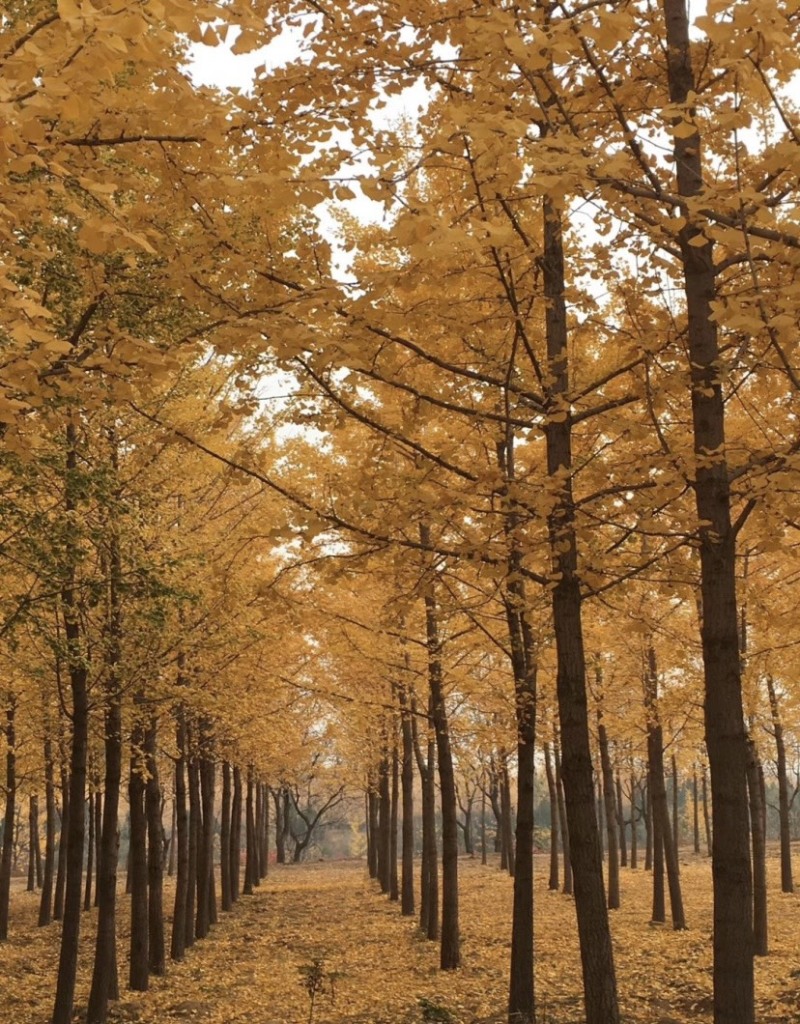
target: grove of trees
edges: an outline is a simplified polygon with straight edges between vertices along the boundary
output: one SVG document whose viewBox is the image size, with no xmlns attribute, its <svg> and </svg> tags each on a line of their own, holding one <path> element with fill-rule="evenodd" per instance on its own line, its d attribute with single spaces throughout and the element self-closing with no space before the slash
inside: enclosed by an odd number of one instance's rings
<svg viewBox="0 0 800 1024">
<path fill-rule="evenodd" d="M 577 3 L 497 0 L 274 0 L 8 0 L 0 12 L 0 559 L 0 637 L 4 816 L 0 860 L 0 942 L 14 933 L 10 894 L 15 854 L 26 847 L 29 890 L 40 890 L 40 927 L 60 921 L 61 949 L 52 1024 L 72 1021 L 82 914 L 96 904 L 98 922 L 88 1024 L 103 1024 L 122 983 L 141 991 L 264 877 L 273 835 L 279 861 L 300 861 L 328 820 L 361 793 L 369 873 L 438 946 L 443 971 L 460 967 L 458 841 L 486 858 L 486 813 L 513 886 L 508 1021 L 534 1024 L 534 793 L 542 779 L 550 805 L 550 884 L 575 896 L 587 1024 L 620 1020 L 609 917 L 620 904 L 619 867 L 636 867 L 643 830 L 653 881 L 652 919 L 685 929 L 678 851 L 681 829 L 712 856 L 714 1024 L 755 1024 L 754 956 L 768 955 L 767 804 L 776 801 L 783 892 L 792 892 L 791 825 L 800 692 L 796 678 L 800 358 L 800 226 L 798 222 L 800 17 L 784 0 L 709 2 L 695 18 L 679 0 Z M 192 66 L 223 51 L 263 57 L 249 89 L 196 86 Z M 125 831 L 131 920 L 128 978 L 118 978 L 119 832 Z M 174 906 L 164 907 L 165 872 L 175 874 Z M 420 857 L 415 860 L 414 814 L 421 815 Z M 679 822 L 679 792 L 692 820 Z"/>
</svg>

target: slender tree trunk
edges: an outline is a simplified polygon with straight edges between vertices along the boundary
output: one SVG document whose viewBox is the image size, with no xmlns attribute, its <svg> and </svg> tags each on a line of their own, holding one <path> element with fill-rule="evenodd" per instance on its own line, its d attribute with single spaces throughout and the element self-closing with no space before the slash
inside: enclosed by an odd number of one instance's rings
<svg viewBox="0 0 800 1024">
<path fill-rule="evenodd" d="M 646 837 L 645 860 L 645 871 L 653 869 L 653 821 L 651 795 L 651 791 L 648 772 L 648 777 L 645 779 L 642 790 L 643 809 Z"/>
<path fill-rule="evenodd" d="M 422 800 L 422 847 L 421 866 L 420 929 L 430 941 L 436 941 L 439 937 L 438 895 L 438 864 L 435 817 L 435 742 L 429 733 L 427 745 L 427 757 L 423 758 L 418 732 L 416 715 L 412 717 L 413 739 L 416 760 L 421 780 Z M 431 703 L 429 698 L 429 721 Z"/>
<path fill-rule="evenodd" d="M 84 647 L 75 587 L 75 568 L 71 564 L 61 594 L 61 600 L 65 632 L 72 707 L 72 736 L 69 778 L 69 824 L 67 838 L 66 876 L 61 944 L 52 1024 L 70 1024 L 73 1013 L 80 931 L 82 879 L 85 832 L 84 808 L 89 725 L 88 662 Z M 77 430 L 71 423 L 67 429 L 67 453 L 65 487 L 65 511 L 69 519 L 76 510 Z"/>
<path fill-rule="evenodd" d="M 557 740 L 554 744 L 554 755 L 559 824 L 561 836 L 562 860 L 564 867 L 564 874 L 562 892 L 566 895 L 573 895 L 573 884 L 572 865 L 570 851 L 569 830 L 564 797 L 559 746 Z"/>
<path fill-rule="evenodd" d="M 699 809 L 698 784 L 696 765 L 693 772 L 693 842 L 695 855 L 700 853 Z"/>
<path fill-rule="evenodd" d="M 15 721 L 17 702 L 15 695 L 9 692 L 7 696 L 5 726 L 4 730 L 6 742 L 6 771 L 5 775 L 6 803 L 3 827 L 2 853 L 0 855 L 0 941 L 6 941 L 8 937 L 10 908 L 10 895 L 17 782 L 16 777 L 16 742 Z"/>
<path fill-rule="evenodd" d="M 89 911 L 92 906 L 92 879 L 94 868 L 95 840 L 95 819 L 93 811 L 93 794 L 90 789 L 87 805 L 88 825 L 87 848 L 87 859 L 83 907 L 84 911 Z"/>
<path fill-rule="evenodd" d="M 637 785 L 633 771 L 630 777 L 630 799 L 631 821 L 631 842 L 630 865 L 632 870 L 638 869 L 638 813 L 636 796 L 637 790 Z"/>
<path fill-rule="evenodd" d="M 714 1024 L 752 1024 L 755 1018 L 754 1001 L 753 935 L 746 736 L 743 712 L 736 595 L 736 534 L 732 525 L 729 473 L 725 452 L 725 411 L 715 308 L 716 282 L 713 247 L 692 209 L 705 188 L 700 130 L 672 135 L 678 194 L 688 200 L 682 210 L 684 221 L 678 233 L 688 321 L 686 349 L 690 374 L 694 448 L 697 458 L 694 477 L 699 539 L 702 611 L 701 630 L 705 684 L 705 733 L 710 766 L 714 825 L 712 845 L 714 907 L 713 916 Z M 668 86 L 671 103 L 690 108 L 696 88 L 688 10 L 683 0 L 662 0 L 666 29 Z"/>
<path fill-rule="evenodd" d="M 748 783 L 750 806 L 753 865 L 753 896 L 754 900 L 753 913 L 754 951 L 757 956 L 768 956 L 768 909 L 766 863 L 766 843 L 764 810 L 759 775 L 759 761 L 757 749 L 754 741 L 750 738 L 749 743 Z"/>
<path fill-rule="evenodd" d="M 52 918 L 58 922 L 63 919 L 67 866 L 70 800 L 70 777 L 66 767 L 65 754 L 62 748 L 61 787 L 61 824 L 59 836 L 54 900 Z"/>
<path fill-rule="evenodd" d="M 216 915 L 216 909 L 213 905 L 214 899 L 213 874 L 215 780 L 215 764 L 213 758 L 210 724 L 205 722 L 201 730 L 201 739 L 202 751 L 198 768 L 202 822 L 198 852 L 197 912 L 195 929 L 197 938 L 205 938 L 209 932 L 212 921 Z M 252 866 L 254 873 L 258 871 L 257 859 Z M 257 847 L 254 851 L 257 858 Z"/>
<path fill-rule="evenodd" d="M 119 545 L 112 535 L 109 575 L 109 590 L 107 620 L 108 645 L 107 664 L 108 677 L 105 688 L 104 752 L 105 756 L 103 816 L 98 864 L 97 896 L 98 912 L 94 965 L 87 1014 L 87 1024 L 105 1024 L 109 1001 L 119 997 L 118 972 L 116 950 L 116 909 L 119 836 L 118 822 L 123 753 L 121 691 L 118 671 L 121 637 L 121 612 L 119 600 L 119 589 L 121 569 Z"/>
<path fill-rule="evenodd" d="M 52 744 L 51 738 L 47 734 L 44 741 L 45 801 L 45 850 L 43 878 L 38 923 L 39 927 L 48 925 L 52 919 L 53 881 L 55 862 L 55 847 L 56 809 Z"/>
<path fill-rule="evenodd" d="M 389 764 L 385 746 L 379 765 L 378 774 L 378 822 L 377 837 L 378 879 L 382 893 L 387 893 L 390 887 L 389 870 L 390 838 L 390 797 Z M 386 740 L 384 734 L 384 745 Z"/>
<path fill-rule="evenodd" d="M 706 841 L 707 855 L 712 857 L 712 834 L 709 809 L 707 794 L 707 775 L 706 770 L 704 767 L 702 778 L 702 794 L 703 808 L 704 828 Z"/>
<path fill-rule="evenodd" d="M 431 713 L 435 732 L 442 818 L 442 907 L 440 965 L 442 970 L 456 969 L 460 964 L 458 881 L 458 835 L 455 778 L 444 690 L 442 663 L 442 646 L 440 637 L 439 612 L 435 594 L 434 568 L 432 563 L 426 566 L 428 577 L 424 598 L 428 657 L 428 679 L 431 701 Z M 430 533 L 426 524 L 420 524 L 420 542 L 425 550 L 430 550 L 431 542 Z"/>
<path fill-rule="evenodd" d="M 608 857 L 608 873 L 607 904 L 609 909 L 618 909 L 620 905 L 619 856 L 617 827 L 617 810 L 615 805 L 613 768 L 611 762 L 607 732 L 603 719 L 602 705 L 598 705 L 597 713 L 598 721 L 598 739 L 601 763 L 602 787 L 607 835 Z M 598 692 L 602 692 L 602 673 L 598 662 L 596 670 L 598 685 Z"/>
<path fill-rule="evenodd" d="M 242 814 L 243 799 L 241 769 L 234 765 L 233 774 L 233 792 L 231 812 L 231 860 L 230 864 L 231 888 L 231 898 L 234 903 L 238 900 L 239 892 L 241 853 Z M 278 833 L 278 827 L 276 823 L 276 837 Z"/>
<path fill-rule="evenodd" d="M 649 780 L 656 844 L 660 840 L 667 872 L 673 928 L 678 931 L 686 928 L 678 868 L 677 850 L 674 845 L 674 835 L 670 827 L 663 763 L 663 732 L 658 716 L 658 679 L 655 649 L 650 643 L 647 651 L 648 663 L 645 685 L 645 703 L 648 715 L 648 746 Z M 658 872 L 654 870 L 654 886 Z M 654 890 L 654 913 L 656 908 Z M 660 883 L 663 887 L 663 875 Z M 660 920 L 654 916 L 652 920 Z"/>
<path fill-rule="evenodd" d="M 380 851 L 381 847 L 379 822 L 380 816 L 380 803 L 379 794 L 371 787 L 368 792 L 368 831 L 369 839 L 368 858 L 369 874 L 371 878 L 380 879 Z"/>
<path fill-rule="evenodd" d="M 414 916 L 415 909 L 413 873 L 414 865 L 414 809 L 413 786 L 413 742 L 411 716 L 407 694 L 402 690 L 401 695 L 402 714 L 401 718 L 402 750 L 401 784 L 402 800 L 402 857 L 401 880 L 401 912 L 403 916 Z"/>
<path fill-rule="evenodd" d="M 486 866 L 488 862 L 487 851 L 486 818 L 486 790 L 482 785 L 481 790 L 481 865 Z"/>
<path fill-rule="evenodd" d="M 622 783 L 619 768 L 616 773 L 615 783 L 616 797 L 616 809 L 619 847 L 620 855 L 620 867 L 628 867 L 628 857 L 626 837 L 626 825 L 624 809 Z"/>
<path fill-rule="evenodd" d="M 163 828 L 161 790 L 158 771 L 157 752 L 157 733 L 158 723 L 155 714 L 150 714 L 144 736 L 144 749 L 147 778 L 145 786 L 145 806 L 148 841 L 147 873 L 148 879 L 148 963 L 150 973 L 157 976 L 165 975 L 166 965 L 163 902 Z"/>
<path fill-rule="evenodd" d="M 188 819 L 188 885 L 186 905 L 185 942 L 187 948 L 193 946 L 196 936 L 196 912 L 199 884 L 199 866 L 202 828 L 201 803 L 198 757 L 194 742 L 194 728 L 188 727 L 189 751 L 187 763 L 188 797 L 189 812 Z"/>
<path fill-rule="evenodd" d="M 514 829 L 512 818 L 512 807 L 508 766 L 508 754 L 502 749 L 500 757 L 500 778 L 499 782 L 500 790 L 502 842 L 501 862 L 505 861 L 504 867 L 513 879 L 515 870 Z"/>
<path fill-rule="evenodd" d="M 546 776 L 550 806 L 550 863 L 548 887 L 550 890 L 557 891 L 559 887 L 559 855 L 558 851 L 559 839 L 558 814 L 558 798 L 549 743 L 544 743 L 543 748 Z"/>
<path fill-rule="evenodd" d="M 102 840 L 103 800 L 103 795 L 98 785 L 94 794 L 95 842 L 95 866 L 96 872 L 94 902 L 95 907 L 99 907 L 99 881 L 101 860 Z"/>
<path fill-rule="evenodd" d="M 671 755 L 672 778 L 672 794 L 673 814 L 672 818 L 673 838 L 673 843 L 676 855 L 676 863 L 679 864 L 679 858 L 678 853 L 680 845 L 679 803 L 679 787 L 677 763 L 675 753 Z"/>
<path fill-rule="evenodd" d="M 548 409 L 545 433 L 548 472 L 553 503 L 548 522 L 553 574 L 552 609 L 556 648 L 556 682 L 561 730 L 562 774 L 569 831 L 587 1024 L 617 1024 L 619 1017 L 614 960 L 604 888 L 600 838 L 595 812 L 582 623 L 582 602 L 572 488 L 572 425 L 569 400 L 569 345 L 565 296 L 565 279 L 561 216 L 550 198 L 543 199 L 543 252 L 541 261 L 544 284 L 548 376 L 552 380 L 547 398 Z"/>
<path fill-rule="evenodd" d="M 226 759 L 222 764 L 222 796 L 220 842 L 221 882 L 221 906 L 223 911 L 231 911 L 233 903 L 231 893 L 231 802 L 232 798 L 231 779 L 231 768 L 229 763 Z"/>
<path fill-rule="evenodd" d="M 245 842 L 246 854 L 243 895 L 252 895 L 257 884 L 256 873 L 255 822 L 255 785 L 254 770 L 251 764 L 247 771 L 245 818 Z"/>
<path fill-rule="evenodd" d="M 41 850 L 39 836 L 39 824 L 38 793 L 29 795 L 28 832 L 28 865 L 27 892 L 34 892 L 41 883 L 42 868 L 41 861 Z"/>
<path fill-rule="evenodd" d="M 399 794 L 399 759 L 396 740 L 393 738 L 391 758 L 391 789 L 390 822 L 389 878 L 389 892 L 390 900 L 395 901 L 399 900 L 398 855 Z"/>
<path fill-rule="evenodd" d="M 147 991 L 149 983 L 148 878 L 147 843 L 147 820 L 145 810 L 145 783 L 146 765 L 144 748 L 145 730 L 142 721 L 136 721 L 131 736 L 131 749 L 129 787 L 130 827 L 130 844 L 131 922 L 129 987 L 135 991 Z"/>
<path fill-rule="evenodd" d="M 189 834 L 190 830 L 187 800 L 187 755 L 188 743 L 185 708 L 180 704 L 175 711 L 176 724 L 177 756 L 175 763 L 175 838 L 177 866 L 175 895 L 170 952 L 171 960 L 183 961 L 187 943 L 187 929 L 190 880 Z"/>
<path fill-rule="evenodd" d="M 173 795 L 172 805 L 171 828 L 167 866 L 167 874 L 171 879 L 175 875 L 177 864 L 177 803 Z"/>
<path fill-rule="evenodd" d="M 788 788 L 787 762 L 782 720 L 773 678 L 768 674 L 767 684 L 776 749 L 779 810 L 781 877 L 781 888 L 784 893 L 794 892 L 791 849 L 790 804 Z"/>
</svg>

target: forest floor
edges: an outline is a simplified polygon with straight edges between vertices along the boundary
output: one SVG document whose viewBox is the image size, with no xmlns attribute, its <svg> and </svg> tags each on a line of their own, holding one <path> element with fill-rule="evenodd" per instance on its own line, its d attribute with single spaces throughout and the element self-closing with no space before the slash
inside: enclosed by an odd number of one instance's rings
<svg viewBox="0 0 800 1024">
<path fill-rule="evenodd" d="M 175 1024 L 188 1021 L 233 1024 L 472 1024 L 504 1021 L 512 883 L 494 864 L 483 868 L 478 860 L 460 860 L 463 967 L 447 974 L 438 970 L 438 947 L 420 937 L 413 920 L 401 918 L 398 907 L 379 894 L 360 861 L 273 867 L 253 897 L 241 897 L 233 913 L 223 915 L 208 939 L 193 946 L 182 964 L 169 964 L 167 977 L 152 980 L 149 993 L 123 993 L 109 1020 L 139 1024 Z M 649 924 L 651 874 L 622 869 L 622 908 L 611 914 L 623 1021 L 629 1024 L 682 1024 L 711 1021 L 711 880 L 709 860 L 689 854 L 682 859 L 682 883 L 689 930 L 681 932 Z M 58 953 L 58 928 L 36 929 L 37 895 L 18 891 L 13 894 L 11 938 L 0 954 L 0 1024 L 46 1024 L 51 1012 Z M 546 890 L 546 858 L 537 858 L 536 920 L 538 1024 L 576 1024 L 581 1021 L 580 964 L 572 899 Z M 800 1021 L 800 896 L 780 894 L 777 860 L 770 862 L 770 955 L 756 961 L 758 1024 L 789 1024 Z M 88 992 L 96 910 L 84 915 L 75 1020 L 81 1020 Z M 334 997 L 327 991 L 317 997 L 312 1013 L 303 973 L 316 961 L 326 990 L 334 980 Z M 121 924 L 120 985 L 126 982 L 125 925 Z"/>
</svg>

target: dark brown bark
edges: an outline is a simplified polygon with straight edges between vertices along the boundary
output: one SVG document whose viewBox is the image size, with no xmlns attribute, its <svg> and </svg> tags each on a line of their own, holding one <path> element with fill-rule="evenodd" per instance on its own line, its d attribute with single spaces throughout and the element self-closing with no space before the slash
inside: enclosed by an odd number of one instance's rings
<svg viewBox="0 0 800 1024">
<path fill-rule="evenodd" d="M 98 784 L 94 796 L 95 840 L 95 855 L 96 877 L 95 883 L 94 906 L 99 907 L 99 882 L 102 848 L 103 796 Z"/>
<path fill-rule="evenodd" d="M 175 961 L 183 960 L 186 948 L 189 892 L 190 888 L 189 839 L 189 818 L 187 798 L 187 756 L 188 742 L 185 710 L 181 704 L 175 709 L 177 757 L 175 763 L 175 817 L 177 861 L 176 884 L 170 952 L 171 959 Z"/>
<path fill-rule="evenodd" d="M 93 794 L 90 790 L 88 798 L 88 805 L 86 811 L 88 818 L 87 853 L 87 860 L 84 892 L 83 907 L 84 911 L 90 910 L 92 906 L 92 885 L 94 866 L 95 844 L 95 819 L 93 811 Z"/>
<path fill-rule="evenodd" d="M 714 988 L 714 1024 L 752 1024 L 754 1017 L 752 882 L 749 842 L 746 733 L 743 712 L 736 597 L 736 536 L 731 521 L 731 500 L 728 467 L 725 454 L 725 412 L 721 375 L 721 361 L 714 304 L 716 296 L 713 246 L 687 203 L 682 211 L 686 221 L 678 233 L 688 324 L 685 340 L 690 375 L 694 450 L 697 457 L 694 485 L 698 522 L 702 606 L 701 633 L 705 682 L 705 730 L 710 769 L 714 827 L 712 840 Z M 697 91 L 692 55 L 688 11 L 683 0 L 662 0 L 666 29 L 669 100 L 684 106 Z M 704 192 L 700 130 L 672 136 L 678 195 L 692 201 Z"/>
<path fill-rule="evenodd" d="M 672 817 L 673 843 L 677 860 L 680 844 L 679 803 L 679 781 L 676 757 L 674 752 L 671 757 L 672 779 Z"/>
<path fill-rule="evenodd" d="M 620 905 L 619 859 L 617 811 L 615 802 L 614 779 L 607 733 L 603 719 L 602 706 L 598 705 L 597 713 L 598 725 L 598 740 L 601 763 L 602 789 L 607 838 L 608 862 L 607 904 L 609 909 L 618 909 Z M 601 671 L 598 664 L 596 671 L 598 676 L 598 685 L 602 685 Z"/>
<path fill-rule="evenodd" d="M 6 743 L 6 768 L 5 777 L 6 803 L 3 824 L 3 834 L 2 851 L 0 855 L 0 941 L 6 941 L 8 937 L 10 906 L 10 889 L 14 840 L 15 811 L 17 790 L 16 769 L 16 738 L 15 721 L 17 701 L 14 694 L 8 692 L 6 705 L 4 731 Z"/>
<path fill-rule="evenodd" d="M 790 806 L 786 752 L 782 721 L 777 694 L 772 676 L 767 675 L 767 685 L 776 750 L 776 762 L 779 802 L 780 851 L 781 867 L 781 888 L 784 893 L 794 892 L 791 849 Z"/>
<path fill-rule="evenodd" d="M 366 822 L 368 849 L 367 850 L 368 870 L 370 878 L 379 879 L 379 852 L 380 848 L 379 827 L 379 797 L 373 786 L 373 780 L 371 777 L 367 793 Z"/>
<path fill-rule="evenodd" d="M 649 775 L 644 781 L 642 788 L 643 815 L 645 827 L 646 838 L 645 855 L 645 870 L 652 870 L 653 866 L 653 824 L 652 805 L 650 795 Z"/>
<path fill-rule="evenodd" d="M 704 829 L 706 841 L 707 854 L 710 858 L 712 854 L 712 843 L 710 815 L 707 794 L 707 775 L 705 767 L 702 776 L 702 795 L 703 809 Z"/>
<path fill-rule="evenodd" d="M 550 806 L 550 855 L 548 888 L 556 892 L 559 887 L 559 854 L 558 850 L 559 836 L 558 798 L 549 743 L 544 743 L 543 748 L 546 776 Z"/>
<path fill-rule="evenodd" d="M 245 848 L 246 854 L 245 863 L 243 895 L 252 895 L 258 884 L 256 863 L 257 857 L 255 834 L 255 774 L 252 766 L 248 766 L 246 785 L 245 812 Z"/>
<path fill-rule="evenodd" d="M 652 806 L 654 830 L 654 921 L 665 919 L 662 905 L 656 906 L 656 883 L 660 881 L 662 892 L 658 898 L 663 904 L 663 876 L 659 867 L 659 856 L 661 850 L 666 867 L 669 889 L 672 923 L 675 930 L 686 929 L 686 921 L 683 907 L 676 847 L 674 843 L 674 834 L 670 827 L 663 761 L 663 733 L 658 714 L 658 678 L 655 648 L 649 643 L 647 655 L 647 672 L 645 682 L 645 707 L 648 715 L 647 728 L 648 750 L 648 783 Z M 662 917 L 655 916 L 658 911 Z"/>
<path fill-rule="evenodd" d="M 61 594 L 61 602 L 66 641 L 67 662 L 70 685 L 72 734 L 69 774 L 69 819 L 67 835 L 66 872 L 62 934 L 52 1024 L 70 1024 L 72 1018 L 80 932 L 82 879 L 85 831 L 84 804 L 85 796 L 89 717 L 88 684 L 88 658 L 84 646 L 75 586 L 75 563 L 69 566 Z M 65 485 L 65 511 L 68 517 L 77 509 L 77 430 L 71 423 L 67 429 L 67 451 Z"/>
<path fill-rule="evenodd" d="M 768 911 L 766 861 L 766 843 L 764 807 L 759 775 L 760 763 L 755 742 L 749 738 L 748 745 L 748 786 L 750 809 L 753 864 L 753 918 L 754 952 L 757 956 L 768 956 Z"/>
<path fill-rule="evenodd" d="M 693 772 L 693 785 L 692 789 L 693 795 L 693 844 L 695 854 L 700 854 L 699 808 L 698 781 L 696 766 Z"/>
<path fill-rule="evenodd" d="M 148 850 L 147 855 L 148 901 L 148 963 L 150 973 L 159 977 L 165 973 L 166 967 L 163 902 L 163 866 L 164 834 L 162 818 L 162 805 L 157 756 L 157 718 L 151 714 L 144 735 L 144 750 L 147 779 L 145 786 L 145 809 L 147 824 Z"/>
<path fill-rule="evenodd" d="M 233 792 L 231 810 L 231 850 L 230 854 L 231 898 L 234 903 L 238 900 L 240 875 L 243 797 L 243 790 L 240 767 L 234 766 L 233 771 Z"/>
<path fill-rule="evenodd" d="M 42 876 L 42 869 L 41 846 L 39 834 L 39 801 L 38 794 L 34 793 L 29 796 L 28 831 L 28 866 L 27 891 L 32 892 L 41 886 Z"/>
<path fill-rule="evenodd" d="M 417 725 L 417 717 L 415 713 L 412 717 L 413 729 L 413 742 L 416 760 L 421 780 L 422 800 L 422 853 L 420 866 L 421 884 L 420 907 L 420 929 L 430 941 L 437 941 L 439 936 L 438 889 L 438 861 L 436 837 L 435 808 L 435 770 L 436 748 L 428 723 L 427 756 L 423 757 Z M 428 707 L 430 717 L 431 701 L 429 696 Z"/>
<path fill-rule="evenodd" d="M 61 799 L 61 808 L 60 812 L 61 824 L 58 843 L 55 888 L 52 914 L 53 920 L 59 921 L 63 919 L 67 866 L 68 841 L 69 827 L 70 795 L 69 773 L 66 766 L 66 756 L 61 743 L 61 781 L 60 785 Z"/>
<path fill-rule="evenodd" d="M 129 850 L 129 870 L 131 905 L 131 917 L 129 987 L 135 991 L 147 991 L 149 984 L 149 961 L 147 829 L 147 822 L 145 810 L 145 785 L 146 765 L 144 749 L 145 729 L 140 719 L 135 723 L 131 736 L 131 749 L 129 783 L 130 845 Z"/>
<path fill-rule="evenodd" d="M 104 798 L 96 890 L 98 911 L 97 930 L 92 980 L 87 1012 L 87 1024 L 105 1024 L 109 1000 L 118 999 L 119 991 L 116 946 L 116 907 L 119 842 L 118 818 L 122 770 L 123 739 L 122 733 L 121 690 L 118 672 L 122 628 L 119 592 L 121 570 L 119 544 L 112 533 L 109 561 L 109 584 L 106 628 L 108 645 L 107 654 L 107 678 L 105 686 L 104 745 Z"/>
<path fill-rule="evenodd" d="M 390 887 L 389 866 L 390 846 L 390 794 L 389 761 L 385 748 L 378 767 L 378 826 L 376 840 L 378 864 L 378 872 L 377 877 L 382 892 L 387 893 Z"/>
<path fill-rule="evenodd" d="M 261 803 L 261 816 L 259 828 L 259 865 L 261 878 L 267 877 L 269 868 L 269 800 L 268 786 L 264 783 L 260 783 L 260 787 L 262 796 Z"/>
<path fill-rule="evenodd" d="M 213 756 L 213 743 L 210 730 L 210 723 L 205 722 L 201 730 L 201 746 L 202 752 L 199 763 L 199 777 L 202 824 L 199 839 L 198 855 L 197 902 L 195 933 L 197 938 L 206 938 L 216 914 L 214 903 L 213 870 L 215 782 L 216 771 Z M 254 861 L 252 867 L 255 877 L 254 882 L 258 885 L 258 851 L 256 838 L 253 834 L 254 850 Z"/>
<path fill-rule="evenodd" d="M 402 857 L 401 880 L 401 913 L 405 916 L 413 916 L 415 912 L 414 883 L 413 878 L 414 862 L 414 849 L 413 746 L 411 712 L 405 691 L 401 691 L 401 706 L 402 710 L 401 723 L 402 747 L 401 785 L 402 799 Z"/>
<path fill-rule="evenodd" d="M 564 868 L 562 891 L 565 895 L 573 895 L 573 884 L 572 865 L 570 851 L 569 830 L 564 797 L 559 743 L 555 741 L 553 749 L 554 755 L 559 824 L 561 837 L 562 861 Z"/>
<path fill-rule="evenodd" d="M 512 806 L 507 752 L 501 749 L 499 756 L 499 787 L 501 814 L 501 868 L 505 868 L 513 879 L 515 870 L 514 829 L 514 824 L 512 820 Z"/>
<path fill-rule="evenodd" d="M 617 820 L 618 839 L 620 862 L 621 867 L 628 867 L 628 859 L 626 835 L 626 822 L 624 809 L 622 779 L 618 768 L 617 770 L 615 780 L 616 799 L 615 804 Z"/>
<path fill-rule="evenodd" d="M 38 923 L 39 927 L 48 925 L 52 918 L 53 887 L 55 864 L 56 807 L 52 742 L 47 734 L 44 741 L 45 801 L 45 845 L 44 866 Z"/>
<path fill-rule="evenodd" d="M 187 724 L 188 748 L 189 752 L 187 761 L 188 827 L 188 885 L 186 901 L 185 942 L 187 948 L 193 946 L 196 935 L 195 929 L 202 823 L 201 803 L 198 759 L 194 741 L 194 727 Z"/>
<path fill-rule="evenodd" d="M 442 831 L 442 904 L 440 966 L 443 970 L 456 969 L 460 964 L 458 880 L 458 834 L 455 777 L 444 689 L 439 611 L 435 590 L 435 569 L 431 561 L 425 565 L 426 574 L 424 599 L 428 658 L 428 681 L 431 700 L 430 709 L 435 734 L 441 805 Z M 426 524 L 420 524 L 420 541 L 424 549 L 430 550 L 431 545 L 430 531 Z"/>
<path fill-rule="evenodd" d="M 220 845 L 221 905 L 223 911 L 232 910 L 233 902 L 231 895 L 231 803 L 232 799 L 231 776 L 231 766 L 226 759 L 222 764 L 222 799 L 221 812 Z"/>
<path fill-rule="evenodd" d="M 391 787 L 390 820 L 389 867 L 389 898 L 393 901 L 399 900 L 398 855 L 399 796 L 399 760 L 396 739 L 392 741 L 391 762 Z"/>
<path fill-rule="evenodd" d="M 547 418 L 545 429 L 548 475 L 552 489 L 552 509 L 547 517 L 553 574 L 552 610 L 556 647 L 556 684 L 561 732 L 562 774 L 569 833 L 587 1024 L 617 1024 L 619 1016 L 614 959 L 605 897 L 599 832 L 595 811 L 582 622 L 582 607 L 572 482 L 572 426 L 569 399 L 569 356 L 561 214 L 547 197 L 543 203 L 543 252 L 541 260 L 545 297 L 545 325 L 548 373 L 551 381 L 547 397 Z"/>
<path fill-rule="evenodd" d="M 634 773 L 631 771 L 630 782 L 630 800 L 631 822 L 631 841 L 630 864 L 631 869 L 634 870 L 638 868 L 638 821 L 639 815 L 636 796 L 638 789 Z"/>
</svg>

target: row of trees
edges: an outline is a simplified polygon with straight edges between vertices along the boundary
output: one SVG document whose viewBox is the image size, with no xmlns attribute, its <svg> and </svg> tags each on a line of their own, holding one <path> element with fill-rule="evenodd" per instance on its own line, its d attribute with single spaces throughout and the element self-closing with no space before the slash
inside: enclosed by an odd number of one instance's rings
<svg viewBox="0 0 800 1024">
<path fill-rule="evenodd" d="M 507 6 L 421 0 L 400 13 L 392 4 L 276 2 L 266 17 L 258 3 L 95 5 L 64 0 L 19 0 L 0 15 L 3 217 L 0 224 L 2 474 L 3 640 L 6 685 L 7 822 L 13 822 L 17 771 L 44 794 L 51 845 L 58 770 L 65 812 L 63 940 L 54 1022 L 71 1017 L 82 892 L 87 777 L 103 778 L 99 860 L 102 958 L 112 955 L 119 787 L 128 756 L 135 921 L 158 921 L 161 753 L 174 761 L 178 833 L 186 842 L 175 919 L 210 924 L 216 762 L 232 766 L 221 821 L 235 819 L 236 774 L 259 781 L 291 786 L 310 746 L 338 786 L 355 777 L 379 797 L 370 824 L 370 863 L 393 890 L 388 847 L 416 763 L 423 792 L 423 926 L 441 932 L 441 967 L 459 965 L 457 772 L 471 759 L 496 766 L 505 851 L 514 879 L 509 1017 L 534 1020 L 532 866 L 536 749 L 553 751 L 554 790 L 561 779 L 589 1024 L 619 1020 L 598 816 L 594 775 L 596 737 L 607 822 L 617 814 L 613 763 L 647 763 L 655 852 L 661 840 L 676 921 L 681 921 L 663 775 L 663 724 L 677 733 L 683 772 L 708 760 L 712 809 L 714 1024 L 748 1024 L 754 1019 L 754 914 L 762 935 L 764 830 L 758 747 L 773 732 L 782 820 L 790 802 L 784 732 L 796 720 L 794 591 L 796 422 L 797 116 L 788 92 L 799 54 L 795 14 L 783 3 L 713 6 L 691 26 L 683 3 Z M 299 57 L 259 70 L 250 93 L 194 88 L 180 63 L 189 44 L 220 46 L 229 36 L 239 54 L 291 35 Z M 354 182 L 385 211 L 383 224 L 367 229 L 340 211 L 341 243 L 333 254 L 313 212 L 320 202 L 346 204 Z M 424 108 L 410 124 L 386 125 L 379 109 L 411 85 L 424 87 Z M 436 906 L 435 777 L 442 797 L 441 920 Z M 133 983 L 140 986 L 160 943 L 154 932 Z M 510 762 L 516 761 L 516 837 L 510 832 Z M 91 1020 L 105 1019 L 106 982 L 98 983 Z M 398 889 L 410 895 L 406 844 Z"/>
</svg>

